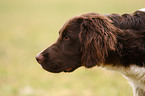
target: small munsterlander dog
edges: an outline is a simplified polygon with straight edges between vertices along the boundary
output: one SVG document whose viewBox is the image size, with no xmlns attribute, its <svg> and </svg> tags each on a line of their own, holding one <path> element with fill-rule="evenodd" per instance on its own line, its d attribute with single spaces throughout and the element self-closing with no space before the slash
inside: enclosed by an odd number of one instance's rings
<svg viewBox="0 0 145 96">
<path fill-rule="evenodd" d="M 85 66 L 87 68 L 91 68 L 95 66 L 102 67 L 107 69 L 114 70 L 120 72 L 130 80 L 128 81 L 132 82 L 132 84 L 134 92 L 134 96 L 145 96 L 145 8 L 135 12 L 132 14 L 125 14 L 121 15 L 115 14 L 106 15 L 102 15 L 95 13 L 88 13 L 78 16 L 76 16 L 67 21 L 64 25 L 59 32 L 59 37 L 57 41 L 53 44 L 44 50 L 36 56 L 37 61 L 39 62 L 44 69 L 50 72 L 56 73 L 63 72 L 71 72 L 81 66 Z"/>
</svg>

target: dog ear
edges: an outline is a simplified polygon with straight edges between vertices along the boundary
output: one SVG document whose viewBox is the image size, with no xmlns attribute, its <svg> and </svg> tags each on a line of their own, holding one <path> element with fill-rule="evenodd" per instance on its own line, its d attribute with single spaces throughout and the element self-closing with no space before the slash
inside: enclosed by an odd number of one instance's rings
<svg viewBox="0 0 145 96">
<path fill-rule="evenodd" d="M 83 65 L 88 68 L 92 67 L 96 65 L 98 65 L 105 62 L 105 59 L 108 55 L 108 51 L 116 50 L 115 49 L 116 41 L 115 30 L 116 32 L 116 27 L 112 25 L 111 20 L 110 21 L 107 17 L 98 15 L 99 14 L 92 14 L 94 15 L 86 16 L 85 15 L 81 18 L 83 18 L 83 21 L 81 25 L 81 31 L 79 35 L 79 37 L 81 44 L 82 61 L 82 65 Z"/>
</svg>

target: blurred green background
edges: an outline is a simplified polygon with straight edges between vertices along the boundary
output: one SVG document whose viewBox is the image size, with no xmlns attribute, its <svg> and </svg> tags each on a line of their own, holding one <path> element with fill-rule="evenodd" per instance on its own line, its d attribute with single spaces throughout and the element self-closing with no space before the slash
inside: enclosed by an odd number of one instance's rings
<svg viewBox="0 0 145 96">
<path fill-rule="evenodd" d="M 66 21 L 73 16 L 88 12 L 96 12 L 102 14 L 106 14 L 117 13 L 121 14 L 126 13 L 131 13 L 141 8 L 145 7 L 145 0 L 0 0 L 0 96 L 132 96 L 132 89 L 125 79 L 118 73 L 114 72 L 107 71 L 97 68 L 96 67 L 90 70 L 89 69 L 81 68 L 72 73 L 65 73 L 55 74 L 44 71 L 35 60 L 35 55 L 55 41 L 57 39 L 59 30 Z"/>
</svg>

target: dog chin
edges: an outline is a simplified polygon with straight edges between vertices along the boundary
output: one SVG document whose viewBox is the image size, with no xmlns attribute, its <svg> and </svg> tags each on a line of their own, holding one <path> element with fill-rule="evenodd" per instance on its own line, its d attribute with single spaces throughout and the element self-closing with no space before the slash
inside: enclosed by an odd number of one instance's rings
<svg viewBox="0 0 145 96">
<path fill-rule="evenodd" d="M 68 70 L 50 70 L 42 68 L 45 70 L 52 73 L 59 73 L 63 72 L 68 73 L 72 72 L 76 69 Z"/>
<path fill-rule="evenodd" d="M 53 70 L 41 64 L 40 63 L 41 68 L 48 72 L 55 73 L 59 73 L 64 71 L 62 70 Z"/>
<path fill-rule="evenodd" d="M 43 69 L 47 71 L 52 73 L 56 73 L 67 72 L 67 73 L 72 72 L 78 68 L 79 67 L 81 66 L 78 66 L 73 68 L 69 67 L 71 68 L 60 68 L 54 69 L 49 67 L 45 64 L 41 63 L 43 64 L 40 64 Z"/>
<path fill-rule="evenodd" d="M 45 70 L 52 73 L 60 73 L 62 72 L 69 73 L 74 71 L 78 68 L 73 68 L 75 69 L 71 68 L 63 70 L 51 70 L 42 68 Z"/>
<path fill-rule="evenodd" d="M 67 73 L 75 71 L 78 67 L 74 68 L 69 68 L 64 70 L 63 72 L 67 72 Z"/>
<path fill-rule="evenodd" d="M 72 72 L 76 69 L 69 68 L 71 69 L 61 70 L 63 69 L 58 70 L 54 70 L 48 69 L 44 67 L 41 65 L 42 68 L 48 72 L 55 73 L 67 72 L 66 73 Z"/>
<path fill-rule="evenodd" d="M 52 73 L 60 73 L 64 71 L 60 70 L 53 70 L 43 69 L 45 70 Z"/>
</svg>

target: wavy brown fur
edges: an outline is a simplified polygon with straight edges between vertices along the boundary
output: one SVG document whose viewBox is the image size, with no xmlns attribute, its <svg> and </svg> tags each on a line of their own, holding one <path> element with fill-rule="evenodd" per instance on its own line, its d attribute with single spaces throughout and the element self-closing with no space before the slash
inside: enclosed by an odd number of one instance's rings
<svg viewBox="0 0 145 96">
<path fill-rule="evenodd" d="M 79 37 L 80 37 L 80 41 L 82 45 L 82 49 L 81 49 L 83 54 L 82 56 L 82 60 L 83 64 L 87 67 L 92 67 L 96 65 L 96 63 L 99 67 L 99 64 L 103 63 L 108 64 L 114 64 L 114 66 L 118 66 L 122 65 L 124 66 L 128 66 L 132 64 L 136 64 L 140 66 L 144 66 L 145 58 L 145 43 L 144 45 L 145 37 L 145 14 L 144 12 L 136 11 L 133 15 L 129 14 L 124 14 L 120 16 L 121 15 L 113 14 L 109 15 L 108 18 L 95 13 L 88 13 L 80 16 L 81 19 L 83 19 L 81 26 L 81 31 Z"/>
<path fill-rule="evenodd" d="M 103 63 L 108 55 L 108 51 L 111 50 L 115 50 L 116 42 L 117 42 L 116 38 L 115 33 L 117 29 L 111 24 L 111 20 L 110 20 L 107 18 L 98 14 L 92 13 L 88 14 L 83 14 L 81 18 L 83 19 L 81 26 L 81 30 L 79 35 L 80 41 L 82 45 L 81 51 L 83 55 L 82 56 L 82 63 L 87 67 L 92 67 L 96 65 L 97 64 Z"/>
<path fill-rule="evenodd" d="M 108 19 L 109 17 L 113 22 L 114 25 L 119 28 L 123 29 L 127 29 L 140 30 L 144 30 L 145 28 L 145 12 L 139 11 L 137 11 L 132 14 L 122 14 L 124 15 L 114 14 L 108 15 Z"/>
</svg>

